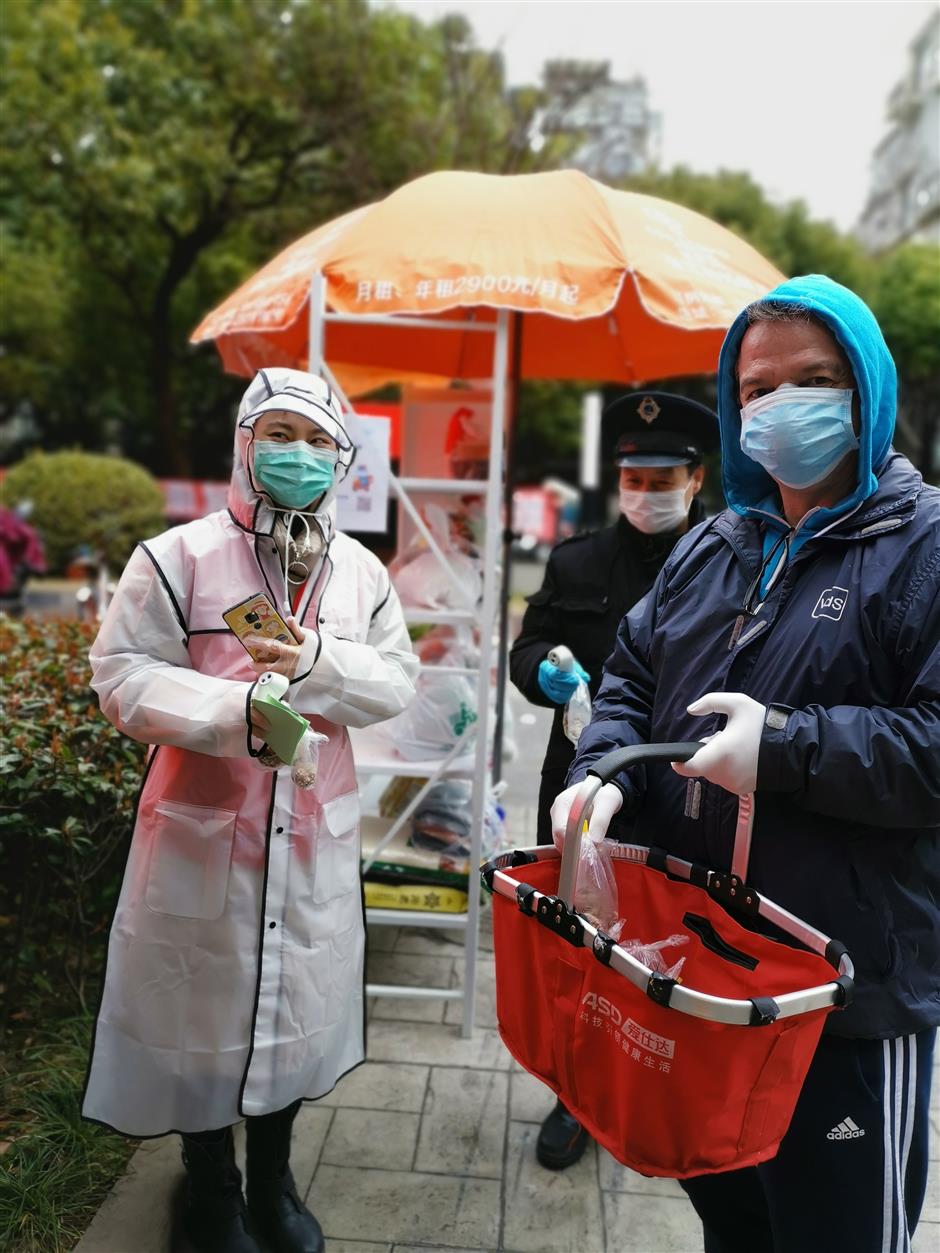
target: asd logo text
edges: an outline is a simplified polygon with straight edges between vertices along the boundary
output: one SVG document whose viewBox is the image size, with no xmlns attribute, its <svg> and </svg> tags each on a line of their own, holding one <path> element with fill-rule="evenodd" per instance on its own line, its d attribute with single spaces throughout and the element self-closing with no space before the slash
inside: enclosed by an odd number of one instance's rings
<svg viewBox="0 0 940 1253">
<path fill-rule="evenodd" d="M 819 597 L 812 613 L 813 619 L 826 618 L 836 621 L 840 620 L 848 598 L 848 589 L 834 586 L 825 589 Z"/>
</svg>

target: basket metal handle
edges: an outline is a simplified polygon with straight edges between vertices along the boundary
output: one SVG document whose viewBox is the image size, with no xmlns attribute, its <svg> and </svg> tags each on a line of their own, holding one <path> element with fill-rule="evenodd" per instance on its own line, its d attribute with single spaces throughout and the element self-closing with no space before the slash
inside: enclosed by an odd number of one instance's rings
<svg viewBox="0 0 940 1253">
<path fill-rule="evenodd" d="M 590 817 L 594 799 L 601 787 L 628 767 L 654 761 L 688 761 L 703 745 L 701 741 L 664 744 L 639 744 L 616 749 L 606 754 L 591 766 L 574 800 L 568 816 L 559 879 L 558 895 L 572 909 L 575 889 L 581 837 L 584 822 Z"/>
<path fill-rule="evenodd" d="M 628 767 L 652 761 L 686 762 L 703 746 L 703 742 L 694 741 L 666 744 L 641 744 L 613 750 L 601 758 L 590 768 L 569 812 L 559 880 L 559 895 L 570 909 L 573 904 L 580 840 L 584 821 L 589 818 L 594 798 L 601 786 Z M 739 796 L 731 870 L 742 881 L 746 881 L 754 816 L 754 797 L 752 793 Z"/>
</svg>

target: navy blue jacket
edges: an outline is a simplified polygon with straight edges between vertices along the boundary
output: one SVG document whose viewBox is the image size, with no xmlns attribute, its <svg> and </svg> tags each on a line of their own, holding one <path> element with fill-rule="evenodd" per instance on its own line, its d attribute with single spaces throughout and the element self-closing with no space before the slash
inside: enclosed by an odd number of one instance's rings
<svg viewBox="0 0 940 1253">
<path fill-rule="evenodd" d="M 769 520 L 740 503 L 682 538 L 647 597 L 625 617 L 568 780 L 575 783 L 602 754 L 623 744 L 691 740 L 719 729 L 722 719 L 689 716 L 686 705 L 707 692 L 737 690 L 772 708 L 763 732 L 758 766 L 755 825 L 748 878 L 758 890 L 849 948 L 857 969 L 854 1005 L 827 1018 L 827 1029 L 838 1035 L 889 1038 L 940 1023 L 940 490 L 927 486 L 906 458 L 891 453 L 871 475 L 875 488 L 846 509 L 829 511 L 827 528 L 800 546 L 755 613 L 742 613 L 746 593 L 760 570 Z M 664 764 L 621 776 L 630 839 L 665 848 L 692 861 L 721 868 L 730 866 L 737 799 L 703 780 L 685 780 Z M 867 403 L 861 386 L 863 431 Z"/>
</svg>

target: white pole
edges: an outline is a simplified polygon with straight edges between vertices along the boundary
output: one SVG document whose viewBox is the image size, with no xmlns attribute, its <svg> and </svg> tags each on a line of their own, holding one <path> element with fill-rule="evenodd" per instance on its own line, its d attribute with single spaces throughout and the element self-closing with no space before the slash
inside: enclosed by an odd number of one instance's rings
<svg viewBox="0 0 940 1253">
<path fill-rule="evenodd" d="M 482 839 L 485 807 L 489 789 L 489 706 L 493 657 L 493 636 L 496 623 L 499 574 L 503 464 L 503 448 L 505 436 L 509 313 L 501 309 L 497 315 L 493 362 L 491 420 L 485 530 L 483 598 L 480 621 L 480 667 L 477 684 L 477 712 L 471 846 L 468 891 L 468 937 L 473 941 L 465 946 L 464 992 L 465 996 L 461 1033 L 463 1038 L 469 1038 L 473 1032 L 475 1003 L 475 977 L 479 930 L 480 892 L 476 874 L 482 858 Z"/>
<path fill-rule="evenodd" d="M 324 363 L 324 316 L 326 308 L 326 286 L 322 272 L 316 271 L 311 278 L 309 298 L 308 321 L 308 372 L 318 375 L 321 371 Z"/>
<path fill-rule="evenodd" d="M 580 486 L 584 489 L 597 489 L 600 485 L 600 450 L 602 395 L 597 392 L 588 392 L 583 396 L 582 407 L 582 427 L 580 473 Z"/>
</svg>

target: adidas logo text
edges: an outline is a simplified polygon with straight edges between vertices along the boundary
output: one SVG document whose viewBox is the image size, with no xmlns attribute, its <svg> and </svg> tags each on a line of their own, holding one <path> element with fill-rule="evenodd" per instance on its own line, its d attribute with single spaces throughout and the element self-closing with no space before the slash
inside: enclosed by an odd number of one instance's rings
<svg viewBox="0 0 940 1253">
<path fill-rule="evenodd" d="M 861 1137 L 865 1135 L 865 1131 L 857 1126 L 850 1117 L 846 1117 L 843 1121 L 827 1133 L 827 1139 L 832 1140 L 842 1140 Z"/>
</svg>

